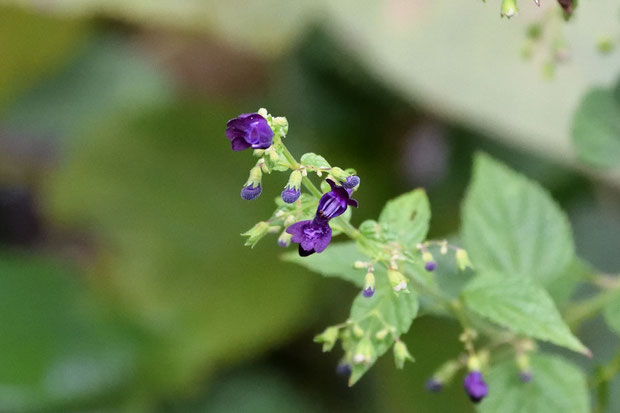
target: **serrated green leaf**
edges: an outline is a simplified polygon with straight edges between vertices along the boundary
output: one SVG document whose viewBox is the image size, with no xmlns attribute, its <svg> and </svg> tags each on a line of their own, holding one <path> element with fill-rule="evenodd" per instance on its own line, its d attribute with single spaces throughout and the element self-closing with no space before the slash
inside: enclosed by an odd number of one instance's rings
<svg viewBox="0 0 620 413">
<path fill-rule="evenodd" d="M 282 255 L 282 260 L 301 265 L 312 271 L 316 272 L 326 277 L 336 277 L 352 283 L 357 286 L 362 287 L 364 283 L 365 270 L 361 269 L 355 269 L 353 266 L 354 262 L 360 260 L 369 260 L 357 248 L 355 242 L 345 242 L 330 245 L 325 251 L 319 254 L 314 254 L 308 257 L 300 257 L 296 251 L 287 253 Z"/>
<path fill-rule="evenodd" d="M 300 159 L 300 163 L 305 166 L 317 168 L 331 168 L 330 164 L 326 161 L 324 157 L 311 152 L 309 153 L 305 153 Z"/>
<path fill-rule="evenodd" d="M 463 239 L 474 264 L 480 270 L 498 271 L 511 276 L 531 277 L 546 285 L 563 272 L 574 257 L 574 244 L 568 220 L 546 191 L 536 183 L 515 172 L 484 154 L 475 157 L 473 178 L 465 199 L 462 215 L 463 227 Z"/>
<path fill-rule="evenodd" d="M 585 376 L 576 366 L 557 356 L 534 354 L 531 358 L 531 364 L 533 379 L 527 383 L 522 383 L 519 378 L 519 372 L 513 360 L 507 360 L 491 367 L 486 377 L 489 387 L 489 396 L 478 406 L 479 413 L 586 413 L 590 411 L 589 394 Z"/>
<path fill-rule="evenodd" d="M 362 328 L 365 334 L 371 338 L 375 356 L 370 363 L 360 364 L 353 364 L 352 371 L 349 381 L 350 386 L 356 383 L 372 366 L 378 357 L 387 352 L 394 342 L 393 336 L 389 334 L 381 340 L 376 338 L 377 333 L 386 328 L 392 329 L 397 337 L 407 332 L 418 312 L 418 297 L 414 290 L 409 293 L 394 293 L 387 279 L 386 270 L 380 269 L 375 274 L 377 281 L 375 294 L 369 298 L 360 295 L 354 300 L 351 311 L 350 320 Z M 353 339 L 352 348 L 358 340 Z"/>
<path fill-rule="evenodd" d="M 583 161 L 597 166 L 608 167 L 620 165 L 620 98 L 617 92 L 612 89 L 595 88 L 588 92 L 582 100 L 576 112 L 573 120 L 572 139 L 579 158 Z"/>
<path fill-rule="evenodd" d="M 604 316 L 607 323 L 610 328 L 615 332 L 620 335 L 620 297 L 612 301 L 607 305 L 604 311 Z"/>
<path fill-rule="evenodd" d="M 584 354 L 589 354 L 589 350 L 574 336 L 563 320 L 553 301 L 546 291 L 534 281 L 529 278 L 521 278 L 505 276 L 498 273 L 486 273 L 477 276 L 469 283 L 463 292 L 463 297 L 468 308 L 472 311 L 514 332 L 553 343 Z"/>
<path fill-rule="evenodd" d="M 399 196 L 387 202 L 379 217 L 379 222 L 383 231 L 388 238 L 397 240 L 410 248 L 414 248 L 416 244 L 424 240 L 428 231 L 431 213 L 430 206 L 424 189 L 417 189 Z"/>
</svg>

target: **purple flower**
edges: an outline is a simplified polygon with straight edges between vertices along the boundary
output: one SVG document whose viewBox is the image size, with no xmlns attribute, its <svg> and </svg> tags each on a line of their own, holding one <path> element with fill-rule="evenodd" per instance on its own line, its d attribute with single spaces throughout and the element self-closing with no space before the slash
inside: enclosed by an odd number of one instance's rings
<svg viewBox="0 0 620 413">
<path fill-rule="evenodd" d="M 232 148 L 235 152 L 246 149 L 250 147 L 254 149 L 265 149 L 271 146 L 274 134 L 266 119 L 256 113 L 251 113 L 247 114 L 240 114 L 237 118 L 227 121 L 226 137 L 231 141 Z"/>
<path fill-rule="evenodd" d="M 483 398 L 487 396 L 488 392 L 488 386 L 484 380 L 481 372 L 475 370 L 469 372 L 466 376 L 464 380 L 464 387 L 467 394 L 474 403 L 479 403 Z"/>
<path fill-rule="evenodd" d="M 289 226 L 286 230 L 286 232 L 292 235 L 292 242 L 299 243 L 299 255 L 303 257 L 316 253 L 322 252 L 329 244 L 331 240 L 332 232 L 327 220 L 324 220 L 315 218 L 314 220 L 301 221 Z"/>
<path fill-rule="evenodd" d="M 428 391 L 436 393 L 437 392 L 441 391 L 443 388 L 443 382 L 442 382 L 438 379 L 433 377 L 427 381 L 425 386 Z"/>
<path fill-rule="evenodd" d="M 437 263 L 434 261 L 429 261 L 425 263 L 425 267 L 426 271 L 431 272 L 433 272 L 437 267 Z"/>
<path fill-rule="evenodd" d="M 346 178 L 346 181 L 342 183 L 343 188 L 351 189 L 355 187 L 360 184 L 360 178 L 355 175 L 351 175 Z"/>
<path fill-rule="evenodd" d="M 262 192 L 262 188 L 260 184 L 251 184 L 243 187 L 241 191 L 241 197 L 246 200 L 252 200 L 258 197 L 261 193 Z"/>
<path fill-rule="evenodd" d="M 293 187 L 286 186 L 284 190 L 282 191 L 281 196 L 282 200 L 286 203 L 293 203 L 298 200 L 301 194 L 301 190 Z"/>
<path fill-rule="evenodd" d="M 371 287 L 367 287 L 363 289 L 362 293 L 364 297 L 369 298 L 373 296 L 375 292 L 375 288 Z"/>
<path fill-rule="evenodd" d="M 529 371 L 522 371 L 521 373 L 520 371 L 519 377 L 521 382 L 526 383 L 531 381 L 533 377 L 532 373 Z"/>
<path fill-rule="evenodd" d="M 358 202 L 350 197 L 352 190 L 336 185 L 331 179 L 326 179 L 326 182 L 331 186 L 331 191 L 323 194 L 319 202 L 315 219 L 329 220 L 338 216 L 344 213 L 349 205 L 354 207 L 358 206 Z"/>
</svg>

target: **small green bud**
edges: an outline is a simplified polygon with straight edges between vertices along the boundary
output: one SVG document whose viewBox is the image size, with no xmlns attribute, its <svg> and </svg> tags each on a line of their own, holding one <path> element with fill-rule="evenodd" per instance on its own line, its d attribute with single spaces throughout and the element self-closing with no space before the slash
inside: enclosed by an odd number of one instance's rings
<svg viewBox="0 0 620 413">
<path fill-rule="evenodd" d="M 271 125 L 274 132 L 283 137 L 287 135 L 289 127 L 288 120 L 284 117 L 274 117 L 272 120 Z"/>
<path fill-rule="evenodd" d="M 480 371 L 481 369 L 481 363 L 479 359 L 479 358 L 474 355 L 469 357 L 468 356 L 467 365 L 469 371 Z"/>
<path fill-rule="evenodd" d="M 265 154 L 265 149 L 255 149 L 253 153 L 253 155 L 260 158 L 261 157 Z"/>
<path fill-rule="evenodd" d="M 455 360 L 449 360 L 441 366 L 435 373 L 433 376 L 441 383 L 449 383 L 458 371 L 462 368 L 462 364 Z"/>
<path fill-rule="evenodd" d="M 380 341 L 384 340 L 387 336 L 389 334 L 389 330 L 385 328 L 375 334 L 375 338 Z"/>
<path fill-rule="evenodd" d="M 371 342 L 369 338 L 365 338 L 358 343 L 353 354 L 353 362 L 356 364 L 369 364 L 373 360 L 374 354 L 374 349 Z"/>
<path fill-rule="evenodd" d="M 286 186 L 289 188 L 299 190 L 301 186 L 302 178 L 303 178 L 302 174 L 299 170 L 295 170 L 290 174 L 288 182 Z"/>
<path fill-rule="evenodd" d="M 330 173 L 337 181 L 344 182 L 346 181 L 346 178 L 351 174 L 346 173 L 345 171 L 338 167 L 335 167 L 331 168 Z"/>
<path fill-rule="evenodd" d="M 276 150 L 272 147 L 266 150 L 267 155 L 268 153 L 269 158 L 272 163 L 276 163 L 279 159 L 279 156 Z"/>
<path fill-rule="evenodd" d="M 359 338 L 363 337 L 364 333 L 364 331 L 358 324 L 354 324 L 352 328 L 352 331 L 355 337 Z"/>
<path fill-rule="evenodd" d="M 256 112 L 264 118 L 267 119 L 269 116 L 268 112 L 266 108 L 261 108 Z"/>
<path fill-rule="evenodd" d="M 396 366 L 399 370 L 403 368 L 406 361 L 414 362 L 414 358 L 410 354 L 404 342 L 400 341 L 400 340 L 395 342 L 393 349 L 394 358 Z"/>
<path fill-rule="evenodd" d="M 318 335 L 314 337 L 314 342 L 319 343 L 323 343 L 322 351 L 327 352 L 331 351 L 335 344 L 338 338 L 339 328 L 334 326 L 331 326 Z"/>
<path fill-rule="evenodd" d="M 456 253 L 456 260 L 457 266 L 460 271 L 464 271 L 468 268 L 472 268 L 473 270 L 473 266 L 468 256 L 468 254 L 466 250 L 462 249 L 458 249 Z"/>
<path fill-rule="evenodd" d="M 520 371 L 529 371 L 530 369 L 530 363 L 528 355 L 524 353 L 518 355 L 516 359 L 517 365 Z"/>
<path fill-rule="evenodd" d="M 253 227 L 249 230 L 241 234 L 243 236 L 247 236 L 248 238 L 245 243 L 245 246 L 250 246 L 253 248 L 264 236 L 268 234 L 271 228 L 267 222 L 262 221 L 258 223 Z"/>
<path fill-rule="evenodd" d="M 293 236 L 285 231 L 283 232 L 282 232 L 278 239 L 278 245 L 285 248 L 289 246 L 291 242 L 292 237 Z"/>
<path fill-rule="evenodd" d="M 601 37 L 597 39 L 596 44 L 597 49 L 599 53 L 604 54 L 609 54 L 614 48 L 614 43 L 610 37 L 606 36 L 605 37 Z"/>
<path fill-rule="evenodd" d="M 392 287 L 395 292 L 403 291 L 407 292 L 407 280 L 402 273 L 396 270 L 389 269 L 387 273 L 389 281 Z"/>
<path fill-rule="evenodd" d="M 518 12 L 516 1 L 517 0 L 502 0 L 501 11 L 501 16 L 504 17 L 510 18 L 517 14 Z"/>
<path fill-rule="evenodd" d="M 353 267 L 356 269 L 360 269 L 367 268 L 367 263 L 359 260 L 358 260 L 354 262 Z"/>
</svg>

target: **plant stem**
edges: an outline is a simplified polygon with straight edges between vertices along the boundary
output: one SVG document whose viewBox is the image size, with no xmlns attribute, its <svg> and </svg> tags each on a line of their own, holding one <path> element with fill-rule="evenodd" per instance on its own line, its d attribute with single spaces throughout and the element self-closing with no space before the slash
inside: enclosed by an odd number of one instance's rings
<svg viewBox="0 0 620 413">
<path fill-rule="evenodd" d="M 592 297 L 576 303 L 569 308 L 566 313 L 565 318 L 571 328 L 576 329 L 583 322 L 595 316 L 609 303 L 620 296 L 620 284 L 611 289 L 601 291 Z"/>
</svg>

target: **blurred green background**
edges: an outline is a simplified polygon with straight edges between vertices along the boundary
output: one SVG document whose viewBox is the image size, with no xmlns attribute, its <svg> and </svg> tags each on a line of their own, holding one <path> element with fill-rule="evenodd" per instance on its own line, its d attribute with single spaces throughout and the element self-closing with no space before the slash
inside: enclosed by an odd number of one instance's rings
<svg viewBox="0 0 620 413">
<path fill-rule="evenodd" d="M 227 119 L 263 107 L 290 120 L 289 147 L 295 154 L 312 151 L 325 155 L 332 164 L 356 168 L 363 181 L 352 223 L 376 217 L 386 199 L 417 186 L 427 187 L 433 210 L 432 237 L 444 237 L 458 232 L 460 203 L 469 178 L 472 153 L 485 150 L 545 185 L 569 214 L 580 254 L 604 272 L 620 270 L 620 173 L 579 164 L 569 137 L 573 115 L 582 97 L 593 87 L 610 88 L 620 75 L 619 54 L 597 55 L 594 45 L 598 35 L 617 35 L 620 28 L 616 1 L 584 2 L 572 22 L 558 25 L 572 56 L 547 80 L 540 73 L 544 53 L 525 63 L 518 54 L 528 25 L 556 6 L 551 2 L 540 9 L 525 3 L 518 19 L 500 19 L 497 3 L 414 0 L 353 1 L 217 0 L 212 1 L 26 0 L 0 2 L 0 355 L 0 412 L 431 412 L 472 410 L 457 382 L 441 395 L 426 394 L 423 384 L 439 364 L 459 351 L 458 326 L 440 318 L 424 317 L 416 320 L 406 340 L 417 361 L 398 372 L 387 356 L 352 390 L 335 372 L 339 352 L 324 355 L 311 338 L 325 326 L 345 319 L 356 290 L 342 281 L 325 279 L 277 259 L 282 252 L 271 239 L 252 250 L 245 248 L 239 234 L 269 215 L 287 177 L 268 176 L 261 199 L 248 204 L 238 196 L 252 162 L 251 153 L 232 153 L 224 134 Z M 588 370 L 610 358 L 619 342 L 598 319 L 584 326 L 582 338 L 596 356 L 584 365 Z M 609 412 L 620 411 L 620 382 L 616 380 L 611 403 Z"/>
</svg>

